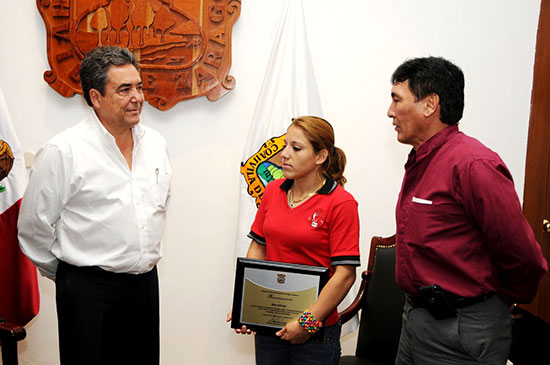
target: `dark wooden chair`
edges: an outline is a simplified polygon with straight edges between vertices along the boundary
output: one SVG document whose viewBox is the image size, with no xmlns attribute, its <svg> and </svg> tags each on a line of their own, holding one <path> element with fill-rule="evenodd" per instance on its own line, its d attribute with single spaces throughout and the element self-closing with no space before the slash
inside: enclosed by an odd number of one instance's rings
<svg viewBox="0 0 550 365">
<path fill-rule="evenodd" d="M 24 327 L 6 321 L 2 318 L 0 318 L 0 342 L 2 353 L 2 361 L 3 365 L 17 365 L 18 363 L 17 342 L 24 339 L 26 336 L 26 332 Z"/>
<path fill-rule="evenodd" d="M 373 365 L 394 364 L 400 336 L 403 307 L 405 300 L 405 295 L 397 285 L 395 278 L 395 235 L 385 238 L 375 236 L 372 239 L 367 268 L 362 274 L 362 281 L 357 296 L 351 305 L 339 314 L 343 323 L 348 321 L 361 309 L 361 316 L 355 356 L 343 356 L 340 361 L 340 365 L 352 365 L 356 364 Z"/>
</svg>

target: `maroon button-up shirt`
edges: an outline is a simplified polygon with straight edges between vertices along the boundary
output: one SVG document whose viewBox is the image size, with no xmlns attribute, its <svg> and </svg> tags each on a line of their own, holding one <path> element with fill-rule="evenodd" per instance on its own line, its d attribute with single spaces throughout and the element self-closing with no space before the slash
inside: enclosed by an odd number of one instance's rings
<svg viewBox="0 0 550 365">
<path fill-rule="evenodd" d="M 473 297 L 495 292 L 507 303 L 521 303 L 531 301 L 535 295 L 540 281 L 547 268 L 547 263 L 528 223 L 523 215 L 510 172 L 498 155 L 474 139 L 465 135 L 454 125 L 446 128 L 419 146 L 417 151 L 412 150 L 405 166 L 405 174 L 396 210 L 397 232 L 397 252 L 396 276 L 399 286 L 406 292 L 417 296 L 419 287 L 438 283 L 443 289 L 460 296 Z"/>
</svg>

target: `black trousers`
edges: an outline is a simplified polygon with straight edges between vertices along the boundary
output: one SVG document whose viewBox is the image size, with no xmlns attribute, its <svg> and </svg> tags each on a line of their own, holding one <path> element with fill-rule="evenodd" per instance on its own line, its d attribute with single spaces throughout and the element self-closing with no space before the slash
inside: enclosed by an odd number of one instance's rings
<svg viewBox="0 0 550 365">
<path fill-rule="evenodd" d="M 60 359 L 62 365 L 129 364 L 159 364 L 159 298 L 157 269 L 141 275 L 113 273 L 94 267 L 77 267 L 60 261 L 56 276 L 56 296 L 59 332 Z"/>
</svg>

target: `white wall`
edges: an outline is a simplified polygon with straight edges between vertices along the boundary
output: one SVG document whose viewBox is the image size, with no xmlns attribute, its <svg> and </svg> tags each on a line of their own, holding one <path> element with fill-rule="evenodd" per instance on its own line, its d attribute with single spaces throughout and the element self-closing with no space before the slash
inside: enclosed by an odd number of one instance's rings
<svg viewBox="0 0 550 365">
<path fill-rule="evenodd" d="M 461 129 L 479 139 L 501 155 L 515 177 L 518 193 L 522 196 L 533 62 L 540 0 L 383 0 L 304 0 L 310 39 L 327 118 L 335 127 L 338 144 L 348 155 L 347 188 L 360 202 L 361 240 L 364 266 L 371 235 L 388 235 L 394 232 L 394 208 L 409 147 L 398 144 L 386 111 L 390 101 L 390 74 L 407 57 L 433 55 L 448 57 L 462 67 L 466 77 L 466 107 Z M 164 242 L 164 257 L 160 264 L 162 364 L 253 364 L 253 338 L 234 335 L 224 320 L 231 305 L 234 266 L 233 251 L 236 232 L 240 161 L 247 133 L 283 6 L 284 0 L 243 0 L 241 16 L 234 27 L 232 75 L 238 80 L 235 89 L 214 104 L 202 98 L 180 103 L 169 111 L 161 112 L 146 104 L 141 120 L 163 133 L 168 142 L 174 171 L 172 199 Z M 59 95 L 44 82 L 42 75 L 47 69 L 45 29 L 34 0 L 1 1 L 0 8 L 0 82 L 24 151 L 35 151 L 55 134 L 79 121 L 88 110 L 79 96 L 67 99 Z M 58 360 L 54 284 L 40 278 L 41 312 L 27 327 L 28 338 L 19 345 L 21 364 L 57 364 Z M 354 351 L 355 336 L 347 336 L 343 342 L 346 354 Z"/>
</svg>

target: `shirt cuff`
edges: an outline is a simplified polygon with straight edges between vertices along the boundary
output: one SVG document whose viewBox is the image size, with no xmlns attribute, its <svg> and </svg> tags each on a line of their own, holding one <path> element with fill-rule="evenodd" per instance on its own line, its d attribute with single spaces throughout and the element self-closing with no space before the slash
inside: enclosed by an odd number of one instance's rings
<svg viewBox="0 0 550 365">
<path fill-rule="evenodd" d="M 266 243 L 265 238 L 257 234 L 252 231 L 251 230 L 247 236 L 249 238 L 250 238 L 259 244 L 263 246 L 266 246 Z"/>
<path fill-rule="evenodd" d="M 331 257 L 331 265 L 333 266 L 344 265 L 355 266 L 359 266 L 361 265 L 360 260 L 360 256 L 338 256 L 334 257 Z"/>
</svg>

